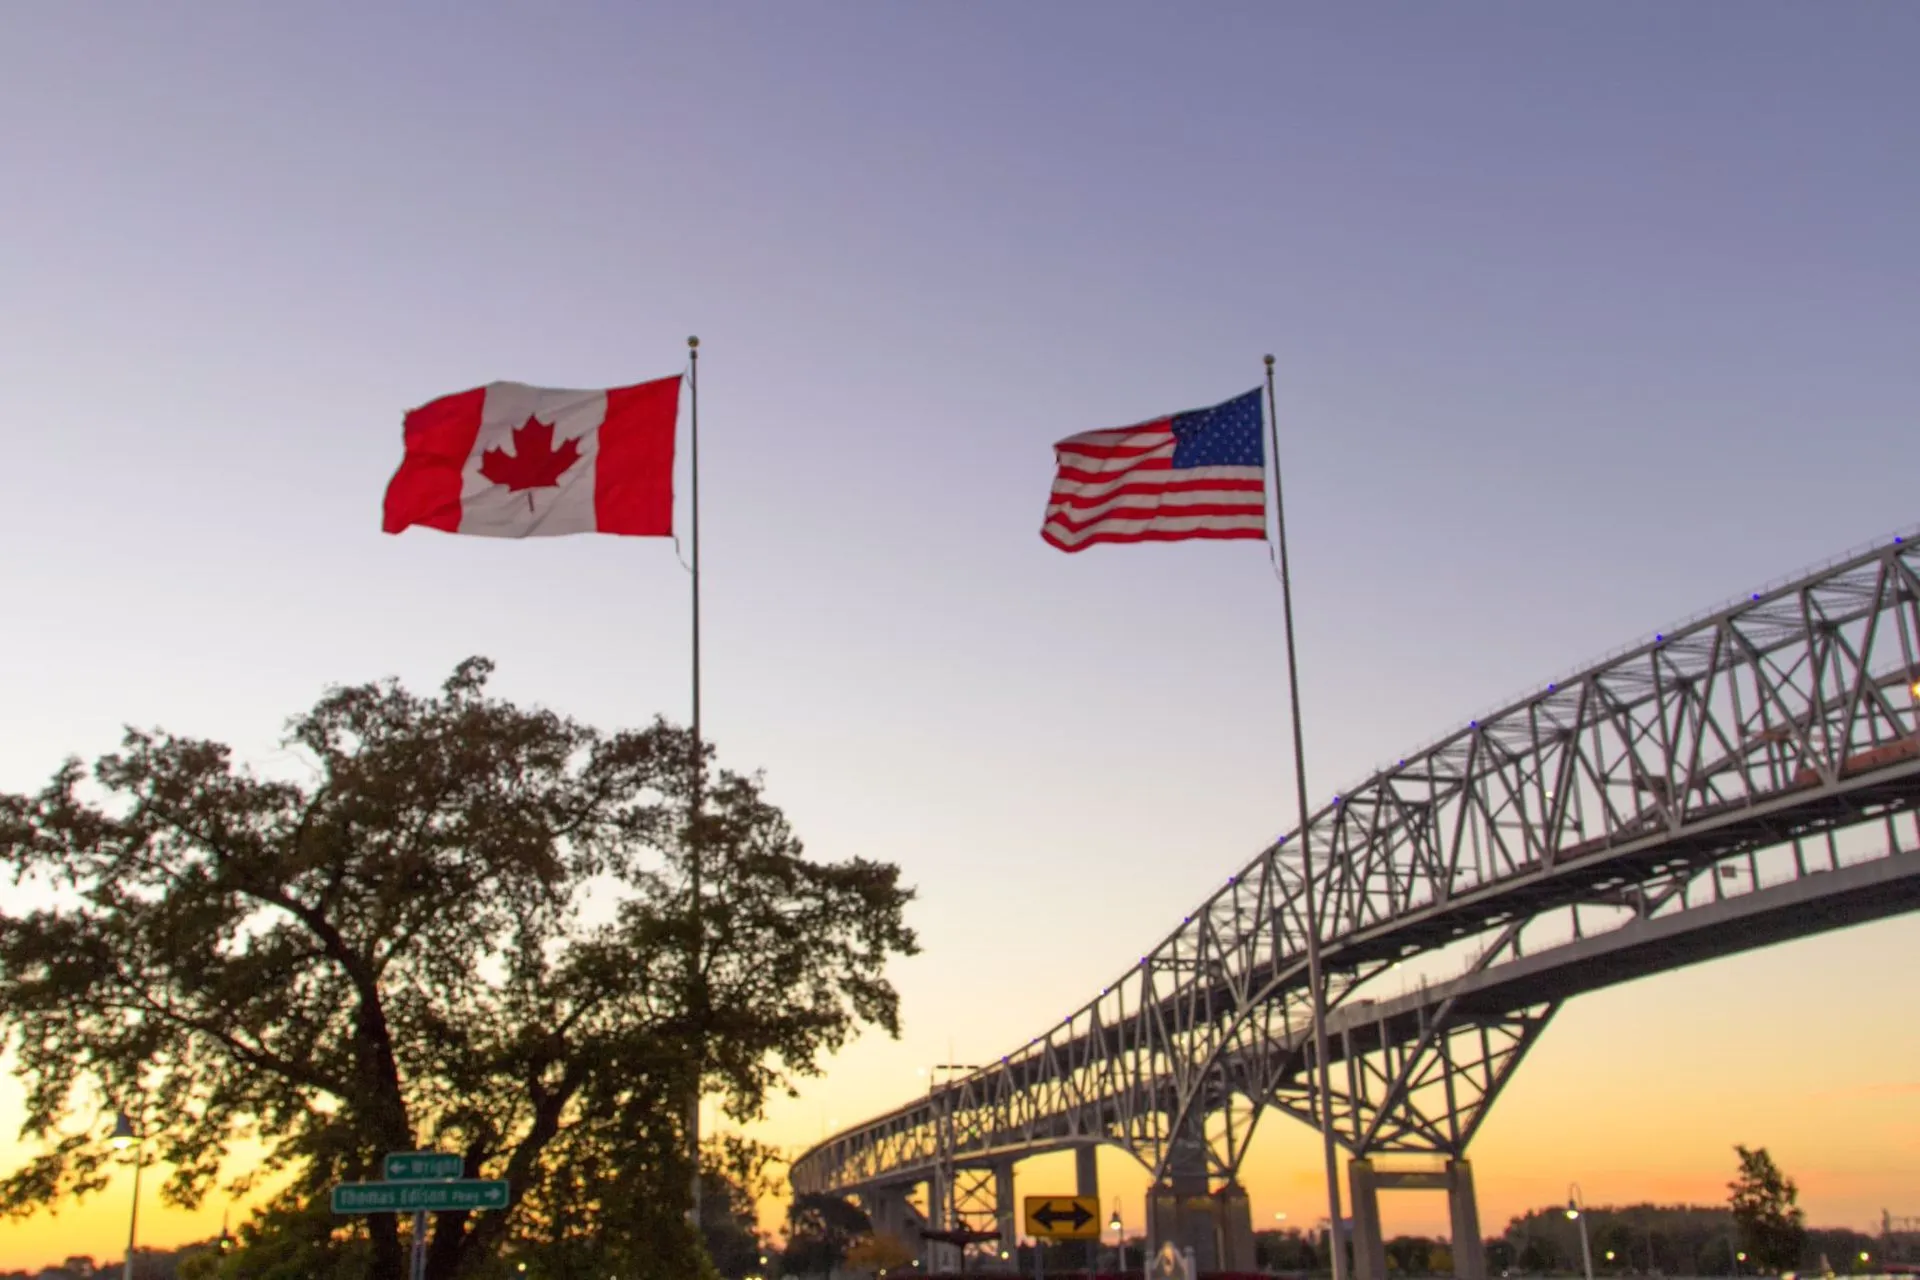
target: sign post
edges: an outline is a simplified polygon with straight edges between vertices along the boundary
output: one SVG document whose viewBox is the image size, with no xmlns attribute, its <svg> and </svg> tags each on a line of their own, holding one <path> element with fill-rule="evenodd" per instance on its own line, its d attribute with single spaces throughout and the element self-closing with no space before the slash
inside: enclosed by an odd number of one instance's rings
<svg viewBox="0 0 1920 1280">
<path fill-rule="evenodd" d="M 510 1188 L 505 1180 L 459 1178 L 464 1166 L 459 1156 L 430 1151 L 386 1154 L 381 1167 L 385 1181 L 337 1184 L 331 1190 L 331 1207 L 334 1214 L 413 1213 L 413 1224 L 410 1274 L 413 1280 L 425 1280 L 427 1217 L 429 1212 L 506 1210 L 510 1204 Z"/>
</svg>

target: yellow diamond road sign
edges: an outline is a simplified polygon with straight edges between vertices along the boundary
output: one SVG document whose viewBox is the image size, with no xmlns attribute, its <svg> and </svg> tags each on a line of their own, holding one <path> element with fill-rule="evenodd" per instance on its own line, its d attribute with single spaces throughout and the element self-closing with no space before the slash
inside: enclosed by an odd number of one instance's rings
<svg viewBox="0 0 1920 1280">
<path fill-rule="evenodd" d="M 1029 1196 L 1024 1198 L 1025 1233 L 1036 1238 L 1063 1239 L 1099 1239 L 1100 1230 L 1096 1197 L 1088 1196 Z"/>
</svg>

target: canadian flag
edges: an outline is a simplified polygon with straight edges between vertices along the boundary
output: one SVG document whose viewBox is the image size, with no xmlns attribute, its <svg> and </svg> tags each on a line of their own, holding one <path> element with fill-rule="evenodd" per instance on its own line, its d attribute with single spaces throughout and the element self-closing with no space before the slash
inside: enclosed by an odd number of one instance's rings
<svg viewBox="0 0 1920 1280">
<path fill-rule="evenodd" d="M 672 477 L 680 376 L 606 390 L 563 390 L 500 382 L 438 399 L 405 415 L 405 454 L 385 494 L 383 529 L 392 534 L 416 525 L 462 534 L 514 537 L 593 533 L 670 537 L 673 527 Z"/>
</svg>

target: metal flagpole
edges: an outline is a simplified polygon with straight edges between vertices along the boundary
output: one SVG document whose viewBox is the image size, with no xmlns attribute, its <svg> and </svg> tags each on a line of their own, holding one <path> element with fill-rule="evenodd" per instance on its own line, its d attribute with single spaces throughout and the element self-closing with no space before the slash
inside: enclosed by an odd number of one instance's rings
<svg viewBox="0 0 1920 1280">
<path fill-rule="evenodd" d="M 697 1236 L 701 1224 L 700 1107 L 706 1032 L 706 1004 L 703 971 L 702 854 L 699 821 L 703 810 L 704 768 L 701 711 L 701 627 L 698 433 L 698 336 L 688 337 L 689 354 L 691 501 L 691 725 L 694 753 L 688 833 L 689 837 L 692 944 L 690 959 L 692 1017 L 695 1039 L 686 1123 L 691 1179 L 688 1219 Z"/>
<path fill-rule="evenodd" d="M 1273 459 L 1276 534 L 1282 591 L 1300 832 L 1299 841 L 1307 938 L 1306 946 L 1311 994 L 1311 1016 L 1317 1075 L 1318 1113 L 1323 1144 L 1330 1218 L 1329 1247 L 1333 1280 L 1346 1280 L 1346 1262 L 1340 1228 L 1342 1207 L 1330 1093 L 1329 1044 L 1326 1026 L 1326 991 L 1322 971 L 1312 852 L 1308 831 L 1310 811 L 1306 775 L 1298 671 L 1279 456 L 1273 355 L 1264 356 L 1270 445 Z"/>
</svg>

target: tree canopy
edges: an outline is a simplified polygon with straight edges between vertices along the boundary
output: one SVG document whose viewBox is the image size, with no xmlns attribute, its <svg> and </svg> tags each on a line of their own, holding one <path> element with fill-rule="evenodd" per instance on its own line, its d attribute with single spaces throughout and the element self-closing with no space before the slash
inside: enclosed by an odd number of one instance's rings
<svg viewBox="0 0 1920 1280">
<path fill-rule="evenodd" d="M 1729 1184 L 1730 1203 L 1741 1245 L 1760 1269 L 1775 1271 L 1791 1269 L 1799 1265 L 1806 1236 L 1803 1211 L 1797 1205 L 1797 1185 L 1783 1174 L 1765 1148 L 1750 1150 L 1744 1146 L 1735 1146 L 1740 1165 L 1737 1177 Z"/>
<path fill-rule="evenodd" d="M 164 1195 L 189 1206 L 220 1184 L 239 1194 L 263 1174 L 287 1179 L 279 1199 L 244 1227 L 221 1275 L 350 1275 L 397 1280 L 404 1271 L 395 1217 L 331 1218 L 325 1196 L 334 1182 L 378 1179 L 384 1151 L 457 1152 L 467 1177 L 507 1177 L 515 1200 L 508 1213 L 437 1214 L 427 1267 L 434 1280 L 484 1275 L 501 1260 L 583 1250 L 631 1275 L 691 1275 L 704 1264 L 682 1210 L 689 1181 L 682 1102 L 696 1082 L 739 1121 L 867 1024 L 898 1032 L 898 1000 L 883 971 L 889 957 L 915 950 L 896 867 L 874 861 L 813 862 L 756 778 L 714 768 L 707 748 L 667 722 L 611 733 L 488 695 L 489 662 L 469 659 L 430 697 L 386 681 L 333 689 L 288 725 L 286 744 L 299 767 L 267 774 L 242 764 L 219 742 L 138 730 L 89 769 L 69 760 L 37 795 L 0 794 L 0 853 L 28 905 L 0 913 L 0 1026 L 27 1088 L 25 1130 L 40 1151 L 0 1185 L 0 1212 L 23 1213 L 103 1186 L 113 1161 L 106 1139 L 115 1110 L 126 1110 L 168 1175 Z M 229 1155 L 243 1138 L 262 1144 L 264 1165 L 235 1172 Z"/>
<path fill-rule="evenodd" d="M 845 1197 L 824 1193 L 801 1193 L 792 1198 L 788 1211 L 788 1240 L 784 1258 L 785 1270 L 794 1274 L 827 1274 L 841 1265 L 859 1242 L 869 1237 L 873 1229 L 869 1216 Z"/>
</svg>

